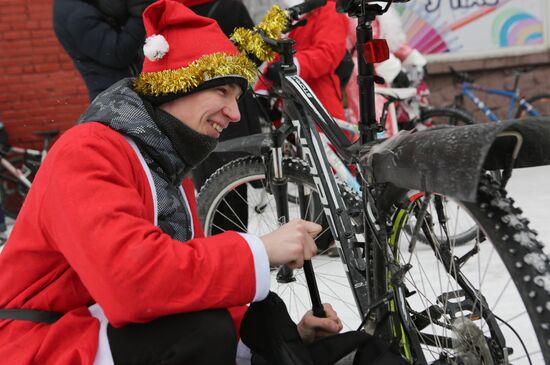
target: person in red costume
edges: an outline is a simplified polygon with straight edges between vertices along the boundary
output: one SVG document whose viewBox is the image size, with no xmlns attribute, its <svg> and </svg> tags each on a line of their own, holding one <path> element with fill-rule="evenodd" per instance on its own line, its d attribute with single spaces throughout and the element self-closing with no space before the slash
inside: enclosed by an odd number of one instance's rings
<svg viewBox="0 0 550 365">
<path fill-rule="evenodd" d="M 296 53 L 294 59 L 298 69 L 298 75 L 305 80 L 319 99 L 322 104 L 333 117 L 341 120 L 345 120 L 340 80 L 335 72 L 346 54 L 346 39 L 348 23 L 346 15 L 337 12 L 335 0 L 329 0 L 326 5 L 307 14 L 302 18 L 306 20 L 306 25 L 295 28 L 287 36 L 296 41 L 295 47 Z M 264 75 L 269 79 L 266 83 L 265 78 L 257 83 L 256 92 L 262 93 L 271 87 L 270 81 L 278 83 L 278 61 L 268 65 Z M 286 8 L 303 2 L 303 0 L 282 0 L 281 5 Z"/>
<path fill-rule="evenodd" d="M 224 35 L 214 20 L 198 16 L 178 1 L 160 0 L 144 10 L 144 22 L 147 38 L 144 48 L 145 60 L 138 79 L 123 79 L 99 95 L 79 119 L 79 124 L 63 134 L 53 147 L 38 173 L 0 258 L 0 362 L 7 364 L 105 365 L 114 364 L 235 364 L 237 349 L 246 358 L 246 348 L 238 347 L 239 328 L 248 303 L 265 299 L 269 289 L 269 266 L 284 264 L 299 267 L 316 252 L 313 236 L 322 228 L 314 223 L 295 219 L 261 238 L 231 231 L 204 238 L 197 215 L 193 185 L 187 177 L 190 170 L 212 151 L 222 130 L 240 118 L 236 102 L 255 75 L 255 65 L 242 55 Z M 306 342 L 321 335 L 339 332 L 342 326 L 334 311 L 326 305 L 327 318 L 317 318 L 307 313 L 298 326 L 298 332 Z"/>
</svg>

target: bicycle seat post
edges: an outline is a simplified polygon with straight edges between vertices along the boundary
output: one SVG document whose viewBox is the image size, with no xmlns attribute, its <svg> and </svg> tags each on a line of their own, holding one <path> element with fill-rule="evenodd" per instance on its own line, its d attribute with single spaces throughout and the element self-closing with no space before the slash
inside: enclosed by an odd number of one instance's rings
<svg viewBox="0 0 550 365">
<path fill-rule="evenodd" d="M 515 77 L 514 82 L 513 91 L 519 94 L 519 81 L 521 74 L 520 72 L 515 72 Z"/>
<path fill-rule="evenodd" d="M 391 4 L 390 0 L 384 8 L 377 4 L 373 4 L 368 0 L 355 0 L 346 3 L 350 5 L 346 10 L 349 16 L 357 17 L 358 21 L 356 29 L 356 43 L 358 70 L 359 101 L 360 113 L 359 128 L 361 145 L 377 140 L 377 132 L 383 130 L 376 119 L 375 104 L 375 80 L 374 63 L 376 58 L 371 54 L 366 54 L 370 46 L 375 47 L 373 35 L 372 23 L 376 17 L 385 13 Z M 369 303 L 374 303 L 386 294 L 387 286 L 382 283 L 386 281 L 384 268 L 379 263 L 384 261 L 382 250 L 373 244 L 368 244 L 370 239 L 366 238 L 365 251 L 365 257 L 373 257 L 372 267 L 366 270 L 372 270 L 377 279 L 367 282 L 368 290 L 367 294 Z M 361 179 L 361 189 L 363 193 L 363 203 L 366 207 L 369 203 L 369 188 L 365 179 Z M 382 307 L 369 314 L 371 325 L 384 315 Z M 363 177 L 368 175 L 367 166 L 361 165 L 361 173 Z M 364 227 L 370 227 L 369 220 L 365 214 L 364 219 Z M 374 286 L 375 281 L 382 284 Z"/>
<path fill-rule="evenodd" d="M 364 13 L 358 17 L 358 24 L 356 28 L 356 32 L 357 42 L 356 46 L 358 58 L 358 74 L 357 79 L 359 88 L 360 122 L 360 136 L 362 144 L 372 141 L 376 139 L 377 125 L 375 110 L 374 75 L 374 64 L 366 62 L 363 51 L 363 46 L 373 39 L 372 23 L 379 12 L 371 10 L 375 7 L 363 0 L 363 5 Z"/>
</svg>

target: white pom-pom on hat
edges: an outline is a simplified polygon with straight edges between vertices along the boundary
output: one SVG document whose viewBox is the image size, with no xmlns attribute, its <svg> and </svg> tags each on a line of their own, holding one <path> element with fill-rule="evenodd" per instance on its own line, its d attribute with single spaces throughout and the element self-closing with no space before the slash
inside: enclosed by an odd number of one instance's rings
<svg viewBox="0 0 550 365">
<path fill-rule="evenodd" d="M 143 47 L 144 55 L 151 61 L 156 61 L 162 59 L 169 50 L 169 45 L 167 41 L 163 35 L 153 35 L 146 38 L 145 43 Z"/>
</svg>

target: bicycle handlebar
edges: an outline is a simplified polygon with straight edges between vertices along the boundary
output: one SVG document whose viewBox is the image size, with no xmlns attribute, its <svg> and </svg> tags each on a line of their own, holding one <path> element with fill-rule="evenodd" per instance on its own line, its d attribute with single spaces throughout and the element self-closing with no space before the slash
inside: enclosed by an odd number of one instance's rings
<svg viewBox="0 0 550 365">
<path fill-rule="evenodd" d="M 289 17 L 293 20 L 297 20 L 304 14 L 312 11 L 327 4 L 327 0 L 311 0 L 294 6 L 286 9 L 289 13 Z"/>
</svg>

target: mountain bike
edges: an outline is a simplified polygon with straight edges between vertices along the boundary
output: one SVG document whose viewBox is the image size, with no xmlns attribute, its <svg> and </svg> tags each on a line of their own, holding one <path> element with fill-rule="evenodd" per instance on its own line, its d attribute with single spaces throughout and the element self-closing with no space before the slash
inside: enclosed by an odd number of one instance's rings
<svg viewBox="0 0 550 365">
<path fill-rule="evenodd" d="M 36 131 L 32 134 L 43 138 L 42 146 L 40 150 L 19 147 L 8 144 L 8 136 L 3 124 L 4 123 L 0 123 L 0 207 L 8 217 L 15 219 L 27 194 L 36 173 L 42 162 L 46 156 L 52 140 L 59 134 L 59 130 Z"/>
<path fill-rule="evenodd" d="M 387 46 L 383 41 L 372 39 L 371 21 L 386 11 L 393 1 L 387 0 L 384 7 L 369 0 L 338 1 L 338 10 L 358 18 L 357 29 L 361 110 L 360 140 L 352 145 L 305 82 L 297 75 L 292 56 L 292 39 L 272 39 L 258 31 L 283 59 L 281 80 L 285 99 L 282 125 L 271 133 L 241 138 L 238 150 L 252 155 L 231 162 L 220 169 L 206 182 L 198 197 L 198 209 L 207 235 L 222 231 L 229 225 L 261 236 L 295 216 L 314 221 L 326 220 L 340 255 L 337 260 L 318 255 L 298 271 L 284 266 L 272 269 L 272 287 L 283 299 L 295 320 L 309 307 L 317 315 L 322 315 L 321 300 L 331 302 L 347 328 L 365 331 L 384 340 L 412 364 L 516 364 L 522 361 L 550 362 L 550 285 L 549 260 L 528 223 L 507 193 L 486 171 L 550 164 L 550 147 L 539 138 L 550 138 L 550 119 L 544 119 L 403 131 L 386 140 L 376 139 L 380 128 L 375 119 L 373 64 Z M 322 130 L 341 160 L 358 166 L 362 194 L 361 198 L 333 176 L 317 127 Z M 458 220 L 463 215 L 475 221 L 479 229 L 474 245 L 457 247 L 448 237 L 452 235 L 442 198 L 456 202 Z M 300 147 L 298 157 L 283 158 L 283 143 L 291 133 Z M 228 202 L 241 199 L 248 203 L 248 216 L 236 215 Z M 321 205 L 323 214 L 312 214 L 314 205 Z M 429 245 L 417 245 L 420 232 Z M 236 189 L 247 189 L 246 200 Z M 433 216 L 427 213 L 431 204 L 436 208 Z M 444 235 L 436 234 L 434 226 L 444 231 Z M 377 47 L 382 52 L 368 53 Z"/>
<path fill-rule="evenodd" d="M 476 90 L 483 93 L 501 96 L 509 99 L 506 116 L 507 119 L 517 118 L 518 119 L 525 118 L 529 116 L 550 116 L 550 93 L 541 93 L 527 98 L 522 95 L 519 86 L 519 82 L 521 75 L 531 71 L 534 67 L 523 67 L 517 68 L 512 71 L 514 75 L 514 85 L 512 90 L 508 90 L 481 86 L 474 83 L 474 79 L 466 72 L 458 72 L 454 68 L 450 67 L 454 83 L 460 85 L 461 91 L 455 98 L 453 106 L 460 109 L 464 109 L 464 97 L 470 99 L 479 110 L 492 122 L 500 122 L 501 120 L 475 93 Z"/>
</svg>

